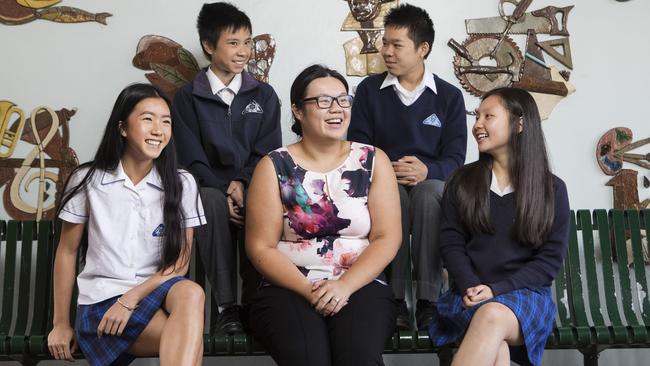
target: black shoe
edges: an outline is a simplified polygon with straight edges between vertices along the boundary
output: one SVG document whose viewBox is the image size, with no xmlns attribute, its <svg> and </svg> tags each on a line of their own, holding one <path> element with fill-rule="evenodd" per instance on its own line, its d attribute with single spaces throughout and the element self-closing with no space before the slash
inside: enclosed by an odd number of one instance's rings
<svg viewBox="0 0 650 366">
<path fill-rule="evenodd" d="M 416 310 L 416 321 L 418 330 L 427 330 L 433 318 L 437 314 L 437 310 L 434 304 L 427 300 L 418 300 Z"/>
<path fill-rule="evenodd" d="M 397 299 L 397 314 L 395 327 L 396 331 L 405 330 L 411 330 L 411 324 L 410 324 L 408 311 L 406 303 L 403 299 Z"/>
<path fill-rule="evenodd" d="M 242 324 L 240 320 L 239 310 L 239 306 L 233 305 L 226 308 L 220 313 L 217 316 L 216 322 L 214 323 L 212 331 L 213 334 L 230 334 L 234 333 L 243 332 L 243 328 Z"/>
</svg>

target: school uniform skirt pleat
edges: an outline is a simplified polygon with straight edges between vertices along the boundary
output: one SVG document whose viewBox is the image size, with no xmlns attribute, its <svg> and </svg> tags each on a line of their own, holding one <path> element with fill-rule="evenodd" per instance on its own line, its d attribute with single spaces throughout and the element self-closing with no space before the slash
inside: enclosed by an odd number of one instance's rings
<svg viewBox="0 0 650 366">
<path fill-rule="evenodd" d="M 475 312 L 484 304 L 490 302 L 498 302 L 512 310 L 519 322 L 524 341 L 524 347 L 511 347 L 511 359 L 519 364 L 536 366 L 540 364 L 546 341 L 552 330 L 556 311 L 556 306 L 552 299 L 550 287 L 534 289 L 518 289 L 495 297 L 487 301 L 468 309 L 463 308 L 462 297 L 452 290 L 448 290 L 441 296 L 436 304 L 438 315 L 433 320 L 429 328 L 429 334 L 433 344 L 438 347 L 453 343 L 460 343 L 466 331 Z"/>
<path fill-rule="evenodd" d="M 108 309 L 114 304 L 121 295 L 90 305 L 78 305 L 75 326 L 76 339 L 89 364 L 93 366 L 116 365 L 129 365 L 136 357 L 126 352 L 130 346 L 139 336 L 153 317 L 157 310 L 161 308 L 170 289 L 176 282 L 187 279 L 185 277 L 179 276 L 168 280 L 161 285 L 144 298 L 133 312 L 121 336 L 104 335 L 100 338 L 97 334 L 97 329 L 101 320 Z"/>
</svg>

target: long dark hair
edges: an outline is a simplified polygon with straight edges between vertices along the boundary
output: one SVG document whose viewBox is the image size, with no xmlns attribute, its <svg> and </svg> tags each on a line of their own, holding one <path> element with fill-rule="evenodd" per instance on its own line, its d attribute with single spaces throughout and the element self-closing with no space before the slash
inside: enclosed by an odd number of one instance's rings
<svg viewBox="0 0 650 366">
<path fill-rule="evenodd" d="M 107 124 L 99 146 L 93 160 L 79 166 L 70 175 L 66 184 L 66 189 L 57 211 L 57 216 L 68 201 L 75 195 L 87 186 L 96 171 L 112 171 L 116 169 L 126 148 L 126 140 L 120 133 L 120 122 L 126 124 L 129 116 L 139 102 L 148 98 L 161 98 L 171 110 L 171 103 L 164 93 L 156 87 L 148 84 L 132 84 L 123 89 L 117 98 Z M 159 269 L 175 268 L 175 264 L 186 244 L 181 224 L 184 218 L 180 205 L 183 189 L 179 174 L 174 139 L 171 135 L 168 144 L 162 151 L 158 158 L 154 159 L 154 164 L 161 179 L 164 192 L 163 211 L 164 234 Z M 70 178 L 84 168 L 89 168 L 80 183 L 73 187 L 68 187 Z M 84 256 L 87 248 L 87 242 L 82 248 L 82 259 Z"/>
<path fill-rule="evenodd" d="M 304 104 L 302 100 L 304 99 L 307 88 L 311 82 L 317 79 L 327 77 L 332 77 L 340 81 L 344 86 L 347 94 L 349 90 L 348 84 L 344 77 L 338 72 L 325 66 L 317 64 L 314 64 L 304 69 L 295 79 L 292 84 L 290 91 L 290 99 L 291 105 L 296 105 L 297 108 L 302 108 Z M 296 118 L 294 114 L 293 117 L 294 121 L 290 129 L 299 136 L 302 136 L 302 128 L 299 121 Z"/>
<path fill-rule="evenodd" d="M 554 214 L 554 203 L 553 178 L 549 165 L 539 112 L 534 100 L 527 91 L 516 88 L 499 88 L 486 93 L 482 100 L 496 95 L 509 114 L 510 137 L 508 146 L 509 158 L 509 172 L 515 196 L 516 209 L 513 236 L 519 241 L 536 247 L 542 244 L 552 225 Z M 491 179 L 492 156 L 481 152 L 478 160 L 459 169 L 450 177 L 445 193 L 456 205 L 462 223 L 471 231 L 475 233 L 481 232 L 493 234 L 495 230 L 490 223 L 489 190 Z M 520 131 L 520 120 L 523 127 Z"/>
</svg>

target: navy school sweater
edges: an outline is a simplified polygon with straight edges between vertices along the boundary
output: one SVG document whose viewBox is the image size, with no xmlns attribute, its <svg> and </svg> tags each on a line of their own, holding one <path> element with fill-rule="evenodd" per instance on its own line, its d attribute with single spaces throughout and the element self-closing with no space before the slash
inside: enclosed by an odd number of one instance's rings
<svg viewBox="0 0 650 366">
<path fill-rule="evenodd" d="M 454 282 L 454 289 L 459 295 L 464 296 L 467 288 L 482 284 L 489 285 L 495 296 L 522 288 L 532 289 L 550 286 L 563 262 L 566 252 L 569 237 L 570 211 L 566 185 L 560 178 L 554 176 L 554 217 L 552 227 L 543 244 L 536 249 L 514 239 L 512 232 L 515 216 L 515 193 L 510 193 L 501 197 L 490 190 L 490 221 L 495 231 L 493 235 L 482 233 L 473 234 L 467 230 L 461 222 L 451 195 L 446 193 L 443 198 L 440 228 L 440 251 L 445 265 Z"/>
<path fill-rule="evenodd" d="M 348 132 L 348 140 L 377 146 L 386 152 L 392 162 L 404 156 L 414 155 L 428 167 L 427 179 L 445 180 L 453 170 L 463 165 L 465 160 L 467 140 L 466 112 L 463 97 L 459 89 L 434 75 L 437 93 L 427 88 L 419 98 L 410 106 L 404 106 L 392 86 L 380 89 L 387 72 L 367 77 L 357 87 L 352 110 L 351 122 Z"/>
<path fill-rule="evenodd" d="M 231 181 L 236 180 L 248 184 L 258 161 L 269 152 L 281 146 L 282 141 L 280 119 L 280 106 L 278 97 L 270 85 L 258 81 L 244 71 L 242 75 L 242 84 L 230 107 L 212 92 L 206 73 L 204 68 L 197 75 L 194 80 L 177 91 L 172 106 L 173 131 L 179 162 L 197 178 L 199 185 L 217 188 L 225 191 Z"/>
</svg>

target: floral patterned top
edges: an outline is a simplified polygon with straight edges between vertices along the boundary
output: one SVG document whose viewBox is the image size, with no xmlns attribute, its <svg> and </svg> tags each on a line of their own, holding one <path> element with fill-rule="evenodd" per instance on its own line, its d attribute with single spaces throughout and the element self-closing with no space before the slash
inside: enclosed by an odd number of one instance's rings
<svg viewBox="0 0 650 366">
<path fill-rule="evenodd" d="M 367 202 L 369 189 L 372 178 L 375 150 L 373 146 L 352 142 L 350 152 L 346 160 L 338 167 L 326 173 L 305 170 L 295 162 L 286 147 L 280 148 L 269 153 L 277 175 L 284 211 L 282 236 L 277 248 L 291 260 L 309 280 L 314 281 L 322 279 L 337 279 L 352 265 L 369 244 L 368 237 L 371 225 Z"/>
</svg>

